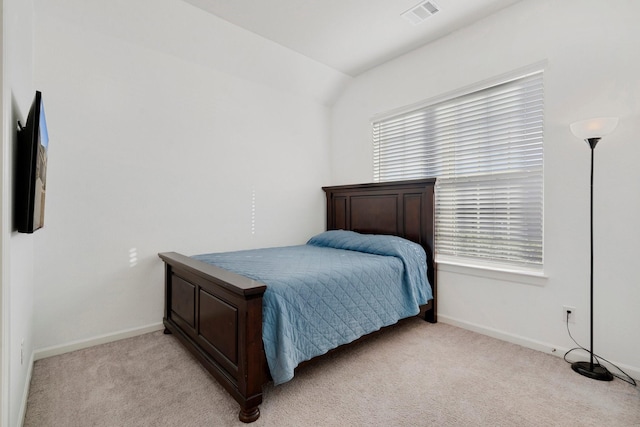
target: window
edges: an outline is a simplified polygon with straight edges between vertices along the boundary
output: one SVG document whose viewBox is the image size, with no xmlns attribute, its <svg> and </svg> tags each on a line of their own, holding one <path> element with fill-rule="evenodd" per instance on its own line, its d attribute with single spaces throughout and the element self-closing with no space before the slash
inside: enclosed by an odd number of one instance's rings
<svg viewBox="0 0 640 427">
<path fill-rule="evenodd" d="M 516 266 L 531 270 L 541 270 L 543 258 L 543 72 L 538 71 L 490 87 L 373 122 L 374 168 L 374 181 L 387 181 L 431 177 L 436 177 L 436 253 L 439 260 L 469 263 L 496 264 L 512 267 Z"/>
</svg>

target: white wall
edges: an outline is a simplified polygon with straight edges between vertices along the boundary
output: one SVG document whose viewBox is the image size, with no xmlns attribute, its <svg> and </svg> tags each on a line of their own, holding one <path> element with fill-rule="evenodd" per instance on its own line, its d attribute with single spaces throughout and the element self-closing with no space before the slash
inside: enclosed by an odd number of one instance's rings
<svg viewBox="0 0 640 427">
<path fill-rule="evenodd" d="M 173 250 L 187 254 L 265 246 L 301 243 L 324 228 L 324 196 L 320 187 L 330 182 L 329 149 L 329 102 L 347 77 L 177 0 L 154 0 L 97 2 L 36 0 L 35 83 L 43 93 L 50 135 L 45 228 L 36 233 L 35 249 L 37 256 L 35 310 L 35 347 L 45 350 L 84 340 L 138 328 L 159 326 L 163 312 L 163 267 L 156 253 Z"/>
<path fill-rule="evenodd" d="M 439 269 L 439 315 L 441 320 L 503 338 L 545 351 L 573 347 L 562 321 L 562 305 L 577 307 L 574 335 L 584 345 L 588 346 L 589 316 L 589 148 L 570 133 L 569 124 L 576 120 L 601 116 L 616 116 L 620 118 L 618 129 L 599 144 L 596 151 L 595 220 L 595 349 L 597 353 L 628 368 L 637 375 L 640 371 L 640 342 L 636 339 L 640 313 L 637 308 L 640 297 L 636 266 L 640 257 L 640 229 L 636 220 L 640 207 L 640 167 L 640 146 L 636 141 L 640 131 L 640 58 L 638 54 L 640 1 L 618 0 L 604 3 L 584 0 L 525 0 L 473 25 L 361 75 L 351 82 L 333 107 L 332 142 L 332 179 L 334 184 L 372 181 L 370 119 L 376 114 L 448 93 L 540 61 L 547 61 L 545 73 L 545 273 L 549 278 L 534 285 L 516 282 L 509 278 L 500 281 L 474 270 L 471 275 Z"/>
<path fill-rule="evenodd" d="M 16 127 L 19 119 L 24 125 L 29 108 L 34 96 L 32 67 L 33 61 L 33 2 L 29 0 L 3 0 L 3 84 L 2 185 L 2 342 L 3 346 L 2 387 L 2 425 L 16 426 L 21 424 L 25 409 L 29 378 L 33 362 L 34 296 L 34 236 L 19 234 L 13 231 L 11 213 L 13 177 L 13 156 L 16 139 Z M 23 354 L 21 358 L 21 345 L 24 341 Z"/>
</svg>

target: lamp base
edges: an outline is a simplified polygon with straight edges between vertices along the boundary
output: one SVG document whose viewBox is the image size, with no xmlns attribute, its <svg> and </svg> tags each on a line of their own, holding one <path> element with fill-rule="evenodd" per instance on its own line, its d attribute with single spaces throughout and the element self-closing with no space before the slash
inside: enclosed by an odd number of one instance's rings
<svg viewBox="0 0 640 427">
<path fill-rule="evenodd" d="M 574 362 L 571 366 L 574 371 L 586 377 L 597 380 L 604 381 L 609 381 L 613 380 L 613 375 L 603 366 L 599 364 L 593 364 L 593 365 L 589 362 L 582 361 L 580 362 Z"/>
</svg>

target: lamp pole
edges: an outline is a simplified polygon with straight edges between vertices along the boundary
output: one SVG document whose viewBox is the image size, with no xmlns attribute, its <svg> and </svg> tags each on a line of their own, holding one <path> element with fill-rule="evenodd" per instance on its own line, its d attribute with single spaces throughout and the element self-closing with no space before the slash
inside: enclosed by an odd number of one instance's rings
<svg viewBox="0 0 640 427">
<path fill-rule="evenodd" d="M 593 340 L 593 324 L 594 308 L 593 303 L 594 297 L 593 292 L 594 286 L 593 282 L 594 274 L 593 268 L 594 262 L 593 225 L 593 204 L 594 184 L 593 186 L 594 178 L 594 158 L 595 148 L 600 138 L 589 138 L 587 141 L 591 149 L 591 162 L 590 185 L 590 371 L 594 371 Z"/>
</svg>

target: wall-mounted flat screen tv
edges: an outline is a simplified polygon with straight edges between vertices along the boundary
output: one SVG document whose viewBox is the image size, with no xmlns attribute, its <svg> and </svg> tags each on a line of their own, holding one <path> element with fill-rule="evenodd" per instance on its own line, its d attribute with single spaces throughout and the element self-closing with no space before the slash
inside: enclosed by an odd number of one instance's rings
<svg viewBox="0 0 640 427">
<path fill-rule="evenodd" d="M 14 198 L 14 224 L 19 232 L 31 233 L 44 226 L 44 213 L 46 189 L 46 177 L 49 139 L 41 91 L 36 91 L 35 98 L 30 108 L 24 128 L 19 125 L 16 152 Z"/>
</svg>

